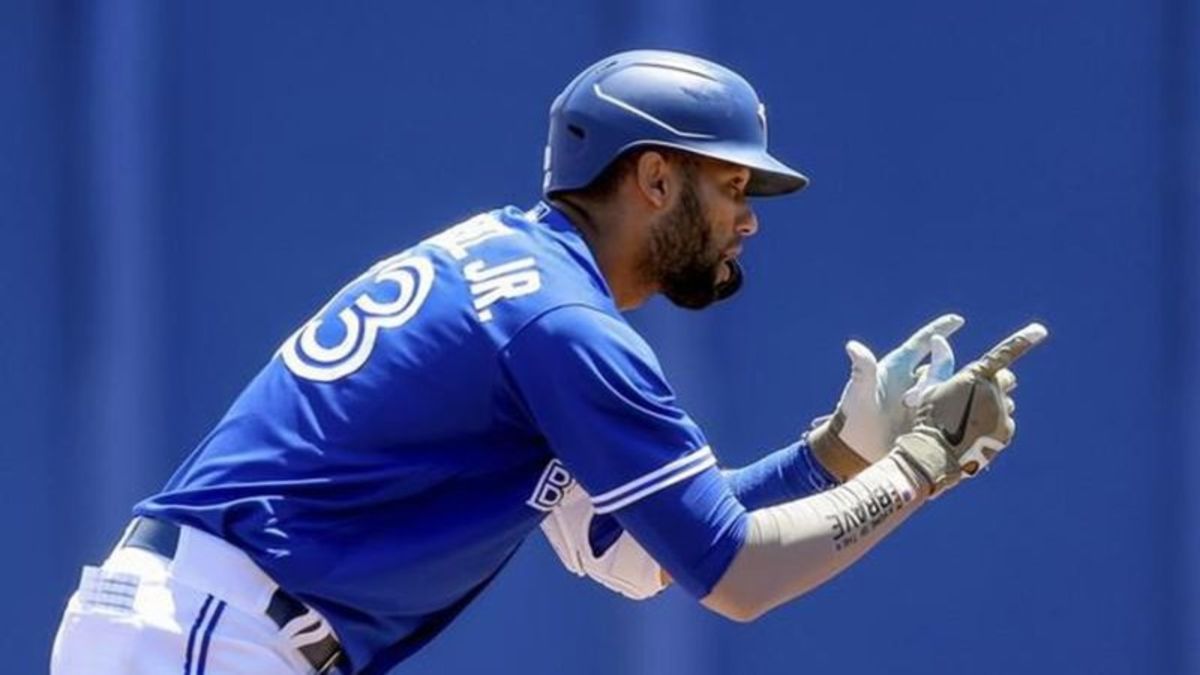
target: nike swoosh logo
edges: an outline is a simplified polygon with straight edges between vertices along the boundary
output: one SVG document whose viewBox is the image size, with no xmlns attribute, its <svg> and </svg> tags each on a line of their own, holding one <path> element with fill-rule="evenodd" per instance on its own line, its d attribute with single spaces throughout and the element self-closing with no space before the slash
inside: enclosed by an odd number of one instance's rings
<svg viewBox="0 0 1200 675">
<path fill-rule="evenodd" d="M 954 432 L 949 433 L 942 429 L 946 439 L 952 446 L 958 446 L 962 441 L 964 437 L 976 390 L 976 386 L 972 384 L 972 388 L 970 392 L 957 428 Z"/>
</svg>

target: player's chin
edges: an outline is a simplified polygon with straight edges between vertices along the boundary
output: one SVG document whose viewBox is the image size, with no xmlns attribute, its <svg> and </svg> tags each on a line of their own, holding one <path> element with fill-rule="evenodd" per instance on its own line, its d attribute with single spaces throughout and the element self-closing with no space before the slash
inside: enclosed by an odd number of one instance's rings
<svg viewBox="0 0 1200 675">
<path fill-rule="evenodd" d="M 701 310 L 732 295 L 741 285 L 741 272 L 735 262 L 723 260 L 716 265 L 708 268 L 703 271 L 697 270 L 692 274 L 678 277 L 663 285 L 662 291 L 664 296 L 674 304 L 682 308 L 693 310 Z"/>
</svg>

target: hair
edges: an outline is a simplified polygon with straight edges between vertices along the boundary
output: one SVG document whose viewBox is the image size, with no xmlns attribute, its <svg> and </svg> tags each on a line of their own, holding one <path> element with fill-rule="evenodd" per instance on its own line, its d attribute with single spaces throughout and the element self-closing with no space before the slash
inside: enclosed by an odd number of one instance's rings
<svg viewBox="0 0 1200 675">
<path fill-rule="evenodd" d="M 699 163 L 697 156 L 686 151 L 664 146 L 643 145 L 627 149 L 621 153 L 601 171 L 599 175 L 583 188 L 558 192 L 555 196 L 575 197 L 585 201 L 602 201 L 614 196 L 626 175 L 634 172 L 641 157 L 644 153 L 652 151 L 662 154 L 669 162 L 681 164 L 686 176 L 690 177 Z"/>
</svg>

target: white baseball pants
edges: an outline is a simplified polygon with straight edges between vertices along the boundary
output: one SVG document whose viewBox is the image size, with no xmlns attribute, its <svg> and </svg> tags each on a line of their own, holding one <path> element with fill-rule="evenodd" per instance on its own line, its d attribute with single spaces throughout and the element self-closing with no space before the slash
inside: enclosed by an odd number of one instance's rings
<svg viewBox="0 0 1200 675">
<path fill-rule="evenodd" d="M 50 675 L 309 675 L 315 671 L 297 649 L 329 634 L 328 624 L 322 619 L 318 630 L 312 631 L 313 613 L 296 619 L 281 630 L 264 612 L 276 585 L 242 552 L 217 538 L 185 526 L 174 561 L 138 548 L 117 548 L 101 567 L 84 567 L 79 589 L 72 595 L 55 638 L 51 660 Z"/>
</svg>

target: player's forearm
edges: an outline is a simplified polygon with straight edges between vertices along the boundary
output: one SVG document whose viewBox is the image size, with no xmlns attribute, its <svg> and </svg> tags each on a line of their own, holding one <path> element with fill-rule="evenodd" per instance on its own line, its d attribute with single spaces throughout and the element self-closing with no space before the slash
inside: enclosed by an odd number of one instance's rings
<svg viewBox="0 0 1200 675">
<path fill-rule="evenodd" d="M 806 437 L 765 456 L 750 465 L 722 472 L 733 494 L 745 508 L 752 511 L 800 499 L 836 487 L 839 483 L 815 456 Z M 621 529 L 610 516 L 599 516 L 593 523 L 594 542 L 599 541 L 603 550 L 613 544 L 621 534 Z M 672 582 L 668 571 L 660 568 L 659 579 L 664 588 Z"/>
<path fill-rule="evenodd" d="M 893 455 L 882 460 L 839 487 L 816 495 L 750 513 L 748 533 L 741 549 L 718 583 L 703 601 L 706 607 L 734 620 L 749 621 L 823 583 L 850 565 L 900 524 L 925 501 L 928 486 L 903 460 Z"/>
<path fill-rule="evenodd" d="M 723 472 L 731 490 L 740 502 L 750 511 L 803 498 L 835 487 L 839 482 L 818 460 L 805 438 L 770 454 L 743 468 Z"/>
</svg>

